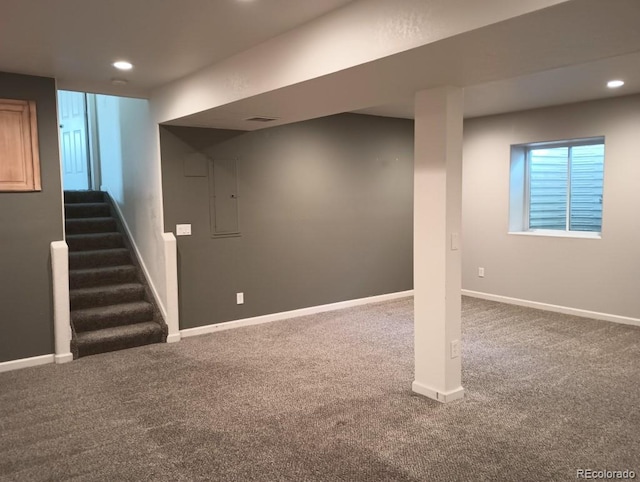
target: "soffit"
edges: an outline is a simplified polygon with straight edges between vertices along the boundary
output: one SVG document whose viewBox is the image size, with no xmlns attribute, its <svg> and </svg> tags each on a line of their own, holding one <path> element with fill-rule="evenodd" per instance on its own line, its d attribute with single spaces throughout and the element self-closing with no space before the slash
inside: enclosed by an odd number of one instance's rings
<svg viewBox="0 0 640 482">
<path fill-rule="evenodd" d="M 413 96 L 416 91 L 441 85 L 457 85 L 466 89 L 466 115 L 470 117 L 640 92 L 640 2 L 629 0 L 602 2 L 598 0 L 582 0 L 564 3 L 344 70 L 284 88 L 247 98 L 213 109 L 174 120 L 172 124 L 252 130 L 346 111 L 411 118 L 413 114 Z M 628 83 L 621 89 L 611 92 L 603 86 L 607 79 L 623 77 Z M 271 124 L 251 123 L 243 120 L 256 115 L 279 118 Z"/>
</svg>

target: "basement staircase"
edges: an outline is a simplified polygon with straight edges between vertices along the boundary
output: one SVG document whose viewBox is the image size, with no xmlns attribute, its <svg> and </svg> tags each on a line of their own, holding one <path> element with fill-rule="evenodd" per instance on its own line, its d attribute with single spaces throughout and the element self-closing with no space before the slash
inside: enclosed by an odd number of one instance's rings
<svg viewBox="0 0 640 482">
<path fill-rule="evenodd" d="M 66 240 L 69 248 L 69 278 L 72 337 L 71 348 L 74 358 L 166 341 L 167 328 L 154 301 L 144 275 L 110 197 L 107 193 L 98 191 L 64 191 Z"/>
</svg>

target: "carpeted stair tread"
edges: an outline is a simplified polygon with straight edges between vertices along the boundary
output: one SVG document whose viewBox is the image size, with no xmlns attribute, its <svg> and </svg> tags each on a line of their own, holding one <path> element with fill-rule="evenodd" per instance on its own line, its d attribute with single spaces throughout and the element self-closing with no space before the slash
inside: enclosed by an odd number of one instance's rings
<svg viewBox="0 0 640 482">
<path fill-rule="evenodd" d="M 69 248 L 69 297 L 73 334 L 71 346 L 74 358 L 166 341 L 167 328 L 156 305 L 149 294 L 149 289 L 136 257 L 133 252 L 113 201 L 107 193 L 98 191 L 64 191 L 66 241 Z"/>
<path fill-rule="evenodd" d="M 145 292 L 144 286 L 139 283 L 123 283 L 118 284 L 76 289 L 70 290 L 70 306 L 71 310 L 77 310 L 118 304 L 144 300 Z"/>
<path fill-rule="evenodd" d="M 96 330 L 145 322 L 149 321 L 153 321 L 153 306 L 149 303 L 145 301 L 132 302 L 99 307 L 90 308 L 71 311 L 71 318 L 77 333 L 93 330 Z"/>
<path fill-rule="evenodd" d="M 70 251 L 77 251 L 103 249 L 117 248 L 124 247 L 123 239 L 121 234 L 117 232 L 111 233 L 74 234 L 65 236 Z"/>
<path fill-rule="evenodd" d="M 137 273 L 136 266 L 131 265 L 111 266 L 97 268 L 70 270 L 69 275 L 70 289 L 74 289 L 108 285 L 119 283 L 128 283 L 137 281 Z"/>
<path fill-rule="evenodd" d="M 75 203 L 101 203 L 105 201 L 104 197 L 104 193 L 100 191 L 64 191 L 64 204 Z"/>
<path fill-rule="evenodd" d="M 100 233 L 117 232 L 117 227 L 115 219 L 112 217 L 94 217 L 88 218 L 67 219 L 65 222 L 65 232 L 69 235 L 77 234 Z"/>
<path fill-rule="evenodd" d="M 64 208 L 65 210 L 65 219 L 87 218 L 94 217 L 109 217 L 111 214 L 109 204 L 104 202 L 99 202 L 95 203 L 73 203 L 65 204 Z"/>
<path fill-rule="evenodd" d="M 151 321 L 148 322 L 77 333 L 76 340 L 79 356 L 84 356 L 135 347 L 153 343 L 160 343 L 163 338 L 163 332 L 161 326 L 157 323 Z"/>
<path fill-rule="evenodd" d="M 131 263 L 129 251 L 125 248 L 114 248 L 110 249 L 93 250 L 69 252 L 69 269 L 82 269 L 103 267 L 110 266 L 127 265 Z"/>
</svg>

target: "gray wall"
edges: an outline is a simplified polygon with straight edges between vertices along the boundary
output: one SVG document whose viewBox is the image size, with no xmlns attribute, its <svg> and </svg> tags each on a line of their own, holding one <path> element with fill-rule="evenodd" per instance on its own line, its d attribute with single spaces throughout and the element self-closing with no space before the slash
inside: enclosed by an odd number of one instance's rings
<svg viewBox="0 0 640 482">
<path fill-rule="evenodd" d="M 411 289 L 412 281 L 413 121 L 345 114 L 251 132 L 161 126 L 161 144 L 165 229 L 174 232 L 176 223 L 192 223 L 193 236 L 178 238 L 180 305 L 181 329 L 265 314 Z M 238 159 L 240 237 L 212 238 L 210 234 L 208 178 L 184 176 L 183 161 L 194 156 L 194 152 L 204 152 L 212 159 Z M 245 292 L 245 305 L 236 305 L 235 292 Z"/>
<path fill-rule="evenodd" d="M 640 219 L 637 212 L 640 207 L 640 167 L 638 145 L 640 130 L 640 96 L 624 97 L 470 120 L 465 123 L 463 190 L 463 289 L 633 318 L 640 318 Z M 579 239 L 508 234 L 510 144 L 598 136 L 605 135 L 605 162 L 602 239 Z M 477 273 L 479 266 L 485 267 L 485 278 L 478 278 Z"/>
<path fill-rule="evenodd" d="M 54 353 L 53 339 L 52 286 L 51 280 L 49 247 L 50 242 L 63 239 L 62 205 L 57 125 L 55 79 L 0 73 L 0 98 L 36 100 L 38 135 L 40 152 L 42 191 L 30 193 L 0 193 L 0 362 L 4 361 Z"/>
</svg>

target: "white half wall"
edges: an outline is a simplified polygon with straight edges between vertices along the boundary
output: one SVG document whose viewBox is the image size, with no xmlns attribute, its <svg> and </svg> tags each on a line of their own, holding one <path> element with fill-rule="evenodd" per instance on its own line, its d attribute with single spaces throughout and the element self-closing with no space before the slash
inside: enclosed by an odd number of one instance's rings
<svg viewBox="0 0 640 482">
<path fill-rule="evenodd" d="M 163 233 L 165 271 L 165 275 L 166 287 L 165 286 L 166 300 L 165 307 L 166 309 L 165 318 L 168 328 L 167 343 L 178 342 L 181 338 L 179 330 L 179 310 L 178 287 L 177 245 L 177 241 L 173 233 Z"/>
<path fill-rule="evenodd" d="M 638 134 L 640 130 L 640 96 L 624 97 L 474 119 L 465 122 L 463 165 L 463 244 L 462 287 L 469 291 L 635 319 L 640 318 L 640 224 L 637 212 L 640 201 L 640 163 L 638 159 Z M 509 190 L 510 146 L 516 144 L 597 136 L 605 136 L 605 164 L 602 238 L 596 239 L 509 234 Z M 485 268 L 485 278 L 478 277 L 478 267 Z"/>
<path fill-rule="evenodd" d="M 74 360 L 71 352 L 70 345 L 72 337 L 70 317 L 69 276 L 69 269 L 68 246 L 65 241 L 55 241 L 50 244 L 53 290 L 54 320 L 55 356 L 55 362 L 60 364 Z"/>
</svg>

